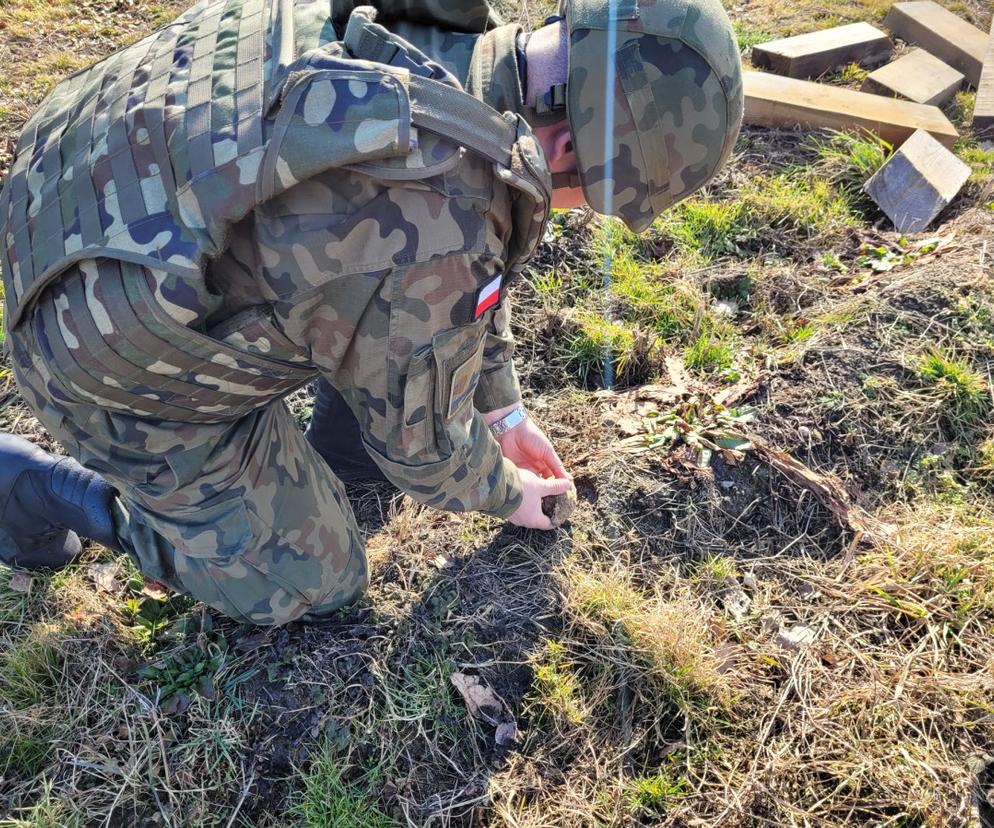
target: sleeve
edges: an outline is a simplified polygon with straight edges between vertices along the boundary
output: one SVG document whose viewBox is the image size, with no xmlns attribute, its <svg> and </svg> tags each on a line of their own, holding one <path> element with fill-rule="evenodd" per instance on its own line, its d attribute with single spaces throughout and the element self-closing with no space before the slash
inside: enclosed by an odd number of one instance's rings
<svg viewBox="0 0 994 828">
<path fill-rule="evenodd" d="M 459 512 L 477 511 L 508 518 L 521 504 L 522 492 L 519 470 L 505 458 L 474 402 L 483 376 L 486 350 L 494 327 L 493 312 L 472 320 L 472 296 L 489 268 L 461 253 L 399 268 L 385 278 L 379 292 L 357 315 L 359 323 L 337 371 L 325 373 L 349 404 L 360 423 L 364 447 L 389 480 L 419 502 L 443 510 Z M 356 301 L 356 291 L 346 298 L 329 297 L 328 304 L 341 310 Z M 312 359 L 321 366 L 329 354 L 315 354 L 312 344 Z"/>
<path fill-rule="evenodd" d="M 477 316 L 480 290 L 492 283 L 504 266 L 499 258 L 466 249 L 467 230 L 458 223 L 464 218 L 448 200 L 427 189 L 385 185 L 376 197 L 354 198 L 331 177 L 310 180 L 255 210 L 253 235 L 255 277 L 273 303 L 284 335 L 307 352 L 309 360 L 344 398 L 359 423 L 363 447 L 392 482 L 417 501 L 438 509 L 460 512 L 478 511 L 506 518 L 521 506 L 522 488 L 519 469 L 506 459 L 474 403 L 484 370 L 505 363 L 497 373 L 508 371 L 509 355 L 501 345 L 488 362 L 484 352 L 502 339 L 507 322 L 495 322 L 493 309 Z"/>
<path fill-rule="evenodd" d="M 510 328 L 510 302 L 506 296 L 501 305 L 489 315 L 483 354 L 483 363 L 479 382 L 475 394 L 474 403 L 477 410 L 485 414 L 521 401 L 520 384 L 513 361 L 514 341 Z"/>
</svg>

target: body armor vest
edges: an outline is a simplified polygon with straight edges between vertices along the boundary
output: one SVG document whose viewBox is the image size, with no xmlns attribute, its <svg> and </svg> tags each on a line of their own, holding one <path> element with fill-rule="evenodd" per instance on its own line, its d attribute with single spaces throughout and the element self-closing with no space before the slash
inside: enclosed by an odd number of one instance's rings
<svg viewBox="0 0 994 828">
<path fill-rule="evenodd" d="M 507 272 L 519 271 L 543 235 L 550 188 L 549 176 L 529 128 L 519 116 L 494 110 L 464 92 L 446 71 L 372 21 L 376 13 L 370 8 L 351 9 L 343 39 L 330 41 L 329 0 L 204 0 L 167 27 L 58 84 L 24 128 L 0 202 L 0 245 L 10 329 L 18 326 L 42 290 L 75 262 L 106 256 L 193 278 L 202 278 L 208 261 L 224 250 L 230 228 L 260 203 L 329 168 L 346 167 L 385 178 L 416 178 L 434 174 L 455 162 L 465 147 L 493 161 L 497 175 L 516 190 L 514 233 Z"/>
</svg>

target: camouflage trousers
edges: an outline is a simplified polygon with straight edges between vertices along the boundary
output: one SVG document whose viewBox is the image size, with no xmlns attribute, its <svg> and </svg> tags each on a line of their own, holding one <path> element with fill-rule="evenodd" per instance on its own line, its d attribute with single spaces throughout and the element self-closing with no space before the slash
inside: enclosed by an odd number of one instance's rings
<svg viewBox="0 0 994 828">
<path fill-rule="evenodd" d="M 107 325 L 85 301 L 71 301 L 85 286 L 78 270 L 68 275 L 40 301 L 34 316 L 9 334 L 14 371 L 26 401 L 53 436 L 83 465 L 103 475 L 119 492 L 115 518 L 119 541 L 145 575 L 190 595 L 236 620 L 263 625 L 320 620 L 361 596 L 369 582 L 362 539 L 341 482 L 306 441 L 279 395 L 234 419 L 211 422 L 166 419 L 134 413 L 113 399 L 114 387 L 133 393 L 142 386 L 132 369 L 126 376 L 117 354 L 149 354 L 149 336 L 160 343 L 155 358 L 180 363 L 187 344 L 119 306 L 113 325 L 114 349 L 96 352 L 81 332 Z M 108 294 L 129 289 L 123 269 L 101 267 L 100 280 Z M 87 399 L 83 382 L 96 377 L 111 396 L 104 405 Z M 58 314 L 71 303 L 72 325 L 61 325 Z"/>
</svg>

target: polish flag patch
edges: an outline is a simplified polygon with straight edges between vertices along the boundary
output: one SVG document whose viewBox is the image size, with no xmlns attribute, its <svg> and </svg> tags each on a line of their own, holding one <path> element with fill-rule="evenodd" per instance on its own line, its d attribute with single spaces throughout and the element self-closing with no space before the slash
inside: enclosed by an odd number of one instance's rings
<svg viewBox="0 0 994 828">
<path fill-rule="evenodd" d="M 477 295 L 477 299 L 476 308 L 474 314 L 474 321 L 478 319 L 488 310 L 498 304 L 500 300 L 501 290 L 503 278 L 503 274 L 498 274 L 490 283 L 481 288 Z"/>
</svg>

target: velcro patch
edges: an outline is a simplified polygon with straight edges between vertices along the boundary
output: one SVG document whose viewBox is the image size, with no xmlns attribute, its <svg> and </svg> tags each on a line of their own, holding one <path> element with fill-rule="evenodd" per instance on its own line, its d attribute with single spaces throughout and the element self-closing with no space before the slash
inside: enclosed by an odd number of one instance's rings
<svg viewBox="0 0 994 828">
<path fill-rule="evenodd" d="M 503 280 L 503 274 L 499 273 L 491 282 L 481 288 L 477 294 L 477 299 L 474 314 L 474 321 L 479 319 L 485 312 L 499 303 L 501 295 L 501 291 Z"/>
</svg>

